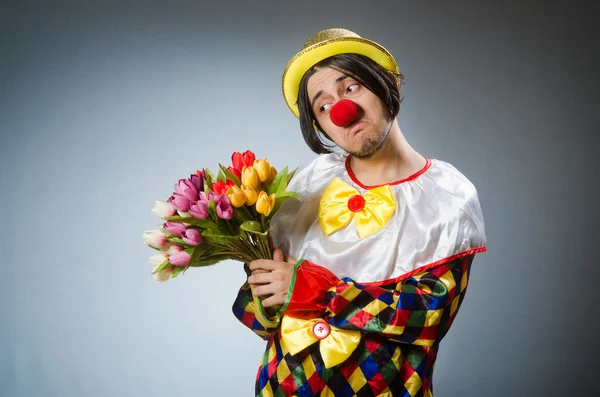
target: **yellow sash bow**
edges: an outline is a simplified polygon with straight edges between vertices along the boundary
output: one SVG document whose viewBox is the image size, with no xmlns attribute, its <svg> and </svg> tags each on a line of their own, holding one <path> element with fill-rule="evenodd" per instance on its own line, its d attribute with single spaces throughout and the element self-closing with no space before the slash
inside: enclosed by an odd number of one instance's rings
<svg viewBox="0 0 600 397">
<path fill-rule="evenodd" d="M 326 189 L 321 198 L 319 210 L 319 221 L 324 232 L 329 235 L 347 226 L 354 217 L 356 217 L 356 227 L 360 238 L 366 237 L 380 230 L 392 216 L 396 208 L 396 203 L 391 189 L 389 185 L 380 186 L 367 191 L 362 197 L 355 188 L 336 177 Z"/>
<path fill-rule="evenodd" d="M 324 320 L 320 318 L 308 320 L 296 318 L 285 315 L 281 321 L 281 341 L 289 352 L 290 354 L 294 355 L 302 351 L 314 343 L 319 342 L 319 348 L 325 367 L 328 368 L 338 365 L 345 361 L 357 347 L 361 339 L 360 331 L 344 330 L 328 325 Z"/>
</svg>

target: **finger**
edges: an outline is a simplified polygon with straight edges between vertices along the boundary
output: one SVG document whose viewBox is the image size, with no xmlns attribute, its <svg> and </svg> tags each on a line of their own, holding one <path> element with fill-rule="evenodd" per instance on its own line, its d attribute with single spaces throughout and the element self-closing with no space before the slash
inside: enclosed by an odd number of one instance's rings
<svg viewBox="0 0 600 397">
<path fill-rule="evenodd" d="M 269 271 L 273 270 L 277 268 L 277 262 L 270 260 L 263 259 L 259 259 L 259 260 L 252 261 L 249 266 L 249 269 L 252 270 L 261 269 Z"/>
<path fill-rule="evenodd" d="M 269 296 L 273 295 L 276 289 L 272 284 L 264 284 L 266 285 L 262 285 L 254 287 L 253 288 L 253 295 L 256 296 L 260 297 Z"/>
<path fill-rule="evenodd" d="M 257 269 L 253 271 L 252 270 L 252 274 L 268 273 L 269 271 L 261 269 Z"/>
<path fill-rule="evenodd" d="M 296 264 L 298 261 L 294 258 L 288 255 L 285 255 L 285 260 L 287 263 Z"/>
<path fill-rule="evenodd" d="M 254 274 L 254 273 L 248 277 L 248 283 L 253 285 L 260 284 L 267 284 L 272 282 L 273 278 L 272 279 L 272 274 L 269 272 L 261 272 L 263 273 Z"/>
<path fill-rule="evenodd" d="M 276 295 L 272 296 L 262 300 L 261 303 L 263 307 L 270 308 L 274 308 L 278 309 L 279 308 L 283 305 L 283 301 L 281 297 Z"/>
<path fill-rule="evenodd" d="M 273 255 L 273 260 L 276 261 L 284 261 L 284 257 L 283 252 L 279 249 L 275 249 Z"/>
</svg>

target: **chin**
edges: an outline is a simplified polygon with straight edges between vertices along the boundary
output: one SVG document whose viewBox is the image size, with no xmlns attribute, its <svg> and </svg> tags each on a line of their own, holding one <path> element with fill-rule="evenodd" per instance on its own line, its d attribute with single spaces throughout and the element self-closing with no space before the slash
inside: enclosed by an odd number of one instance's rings
<svg viewBox="0 0 600 397">
<path fill-rule="evenodd" d="M 359 150 L 351 151 L 347 151 L 350 153 L 356 158 L 363 159 L 367 159 L 371 157 L 379 151 L 383 146 L 386 141 L 386 137 L 371 137 L 365 138 Z"/>
</svg>

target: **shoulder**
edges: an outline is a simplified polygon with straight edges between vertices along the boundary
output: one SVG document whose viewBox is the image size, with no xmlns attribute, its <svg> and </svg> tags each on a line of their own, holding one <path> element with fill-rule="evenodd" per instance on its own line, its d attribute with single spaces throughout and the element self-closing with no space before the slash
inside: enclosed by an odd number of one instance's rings
<svg viewBox="0 0 600 397">
<path fill-rule="evenodd" d="M 427 178 L 436 186 L 439 194 L 446 193 L 454 198 L 456 203 L 461 207 L 468 207 L 474 200 L 478 202 L 478 194 L 475 185 L 460 171 L 456 167 L 450 163 L 439 159 L 431 159 L 431 167 L 425 174 Z"/>
<path fill-rule="evenodd" d="M 324 182 L 330 181 L 333 177 L 338 176 L 345 171 L 345 161 L 348 154 L 333 152 L 335 153 L 322 154 L 312 160 L 308 163 L 298 167 L 297 171 L 288 186 L 288 190 L 299 192 L 310 190 L 311 191 L 319 190 L 320 185 Z"/>
<path fill-rule="evenodd" d="M 463 231 L 465 235 L 470 240 L 469 247 L 480 247 L 485 246 L 485 224 L 477 190 L 474 184 L 460 171 L 450 163 L 440 160 L 432 160 L 431 172 L 426 174 L 432 183 L 431 190 L 433 198 L 439 205 L 440 209 L 445 209 L 455 221 L 457 221 L 456 225 L 462 225 Z"/>
</svg>

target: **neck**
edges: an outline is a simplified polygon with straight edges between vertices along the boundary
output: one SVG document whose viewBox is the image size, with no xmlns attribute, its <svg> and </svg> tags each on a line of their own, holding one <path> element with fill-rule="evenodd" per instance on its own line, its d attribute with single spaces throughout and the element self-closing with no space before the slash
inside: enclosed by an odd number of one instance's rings
<svg viewBox="0 0 600 397">
<path fill-rule="evenodd" d="M 378 151 L 368 158 L 361 159 L 352 157 L 350 163 L 352 170 L 358 179 L 365 185 L 379 185 L 403 179 L 417 172 L 425 166 L 426 162 L 425 158 L 414 150 L 407 142 L 399 127 L 397 120 L 394 120 L 386 141 Z"/>
</svg>

